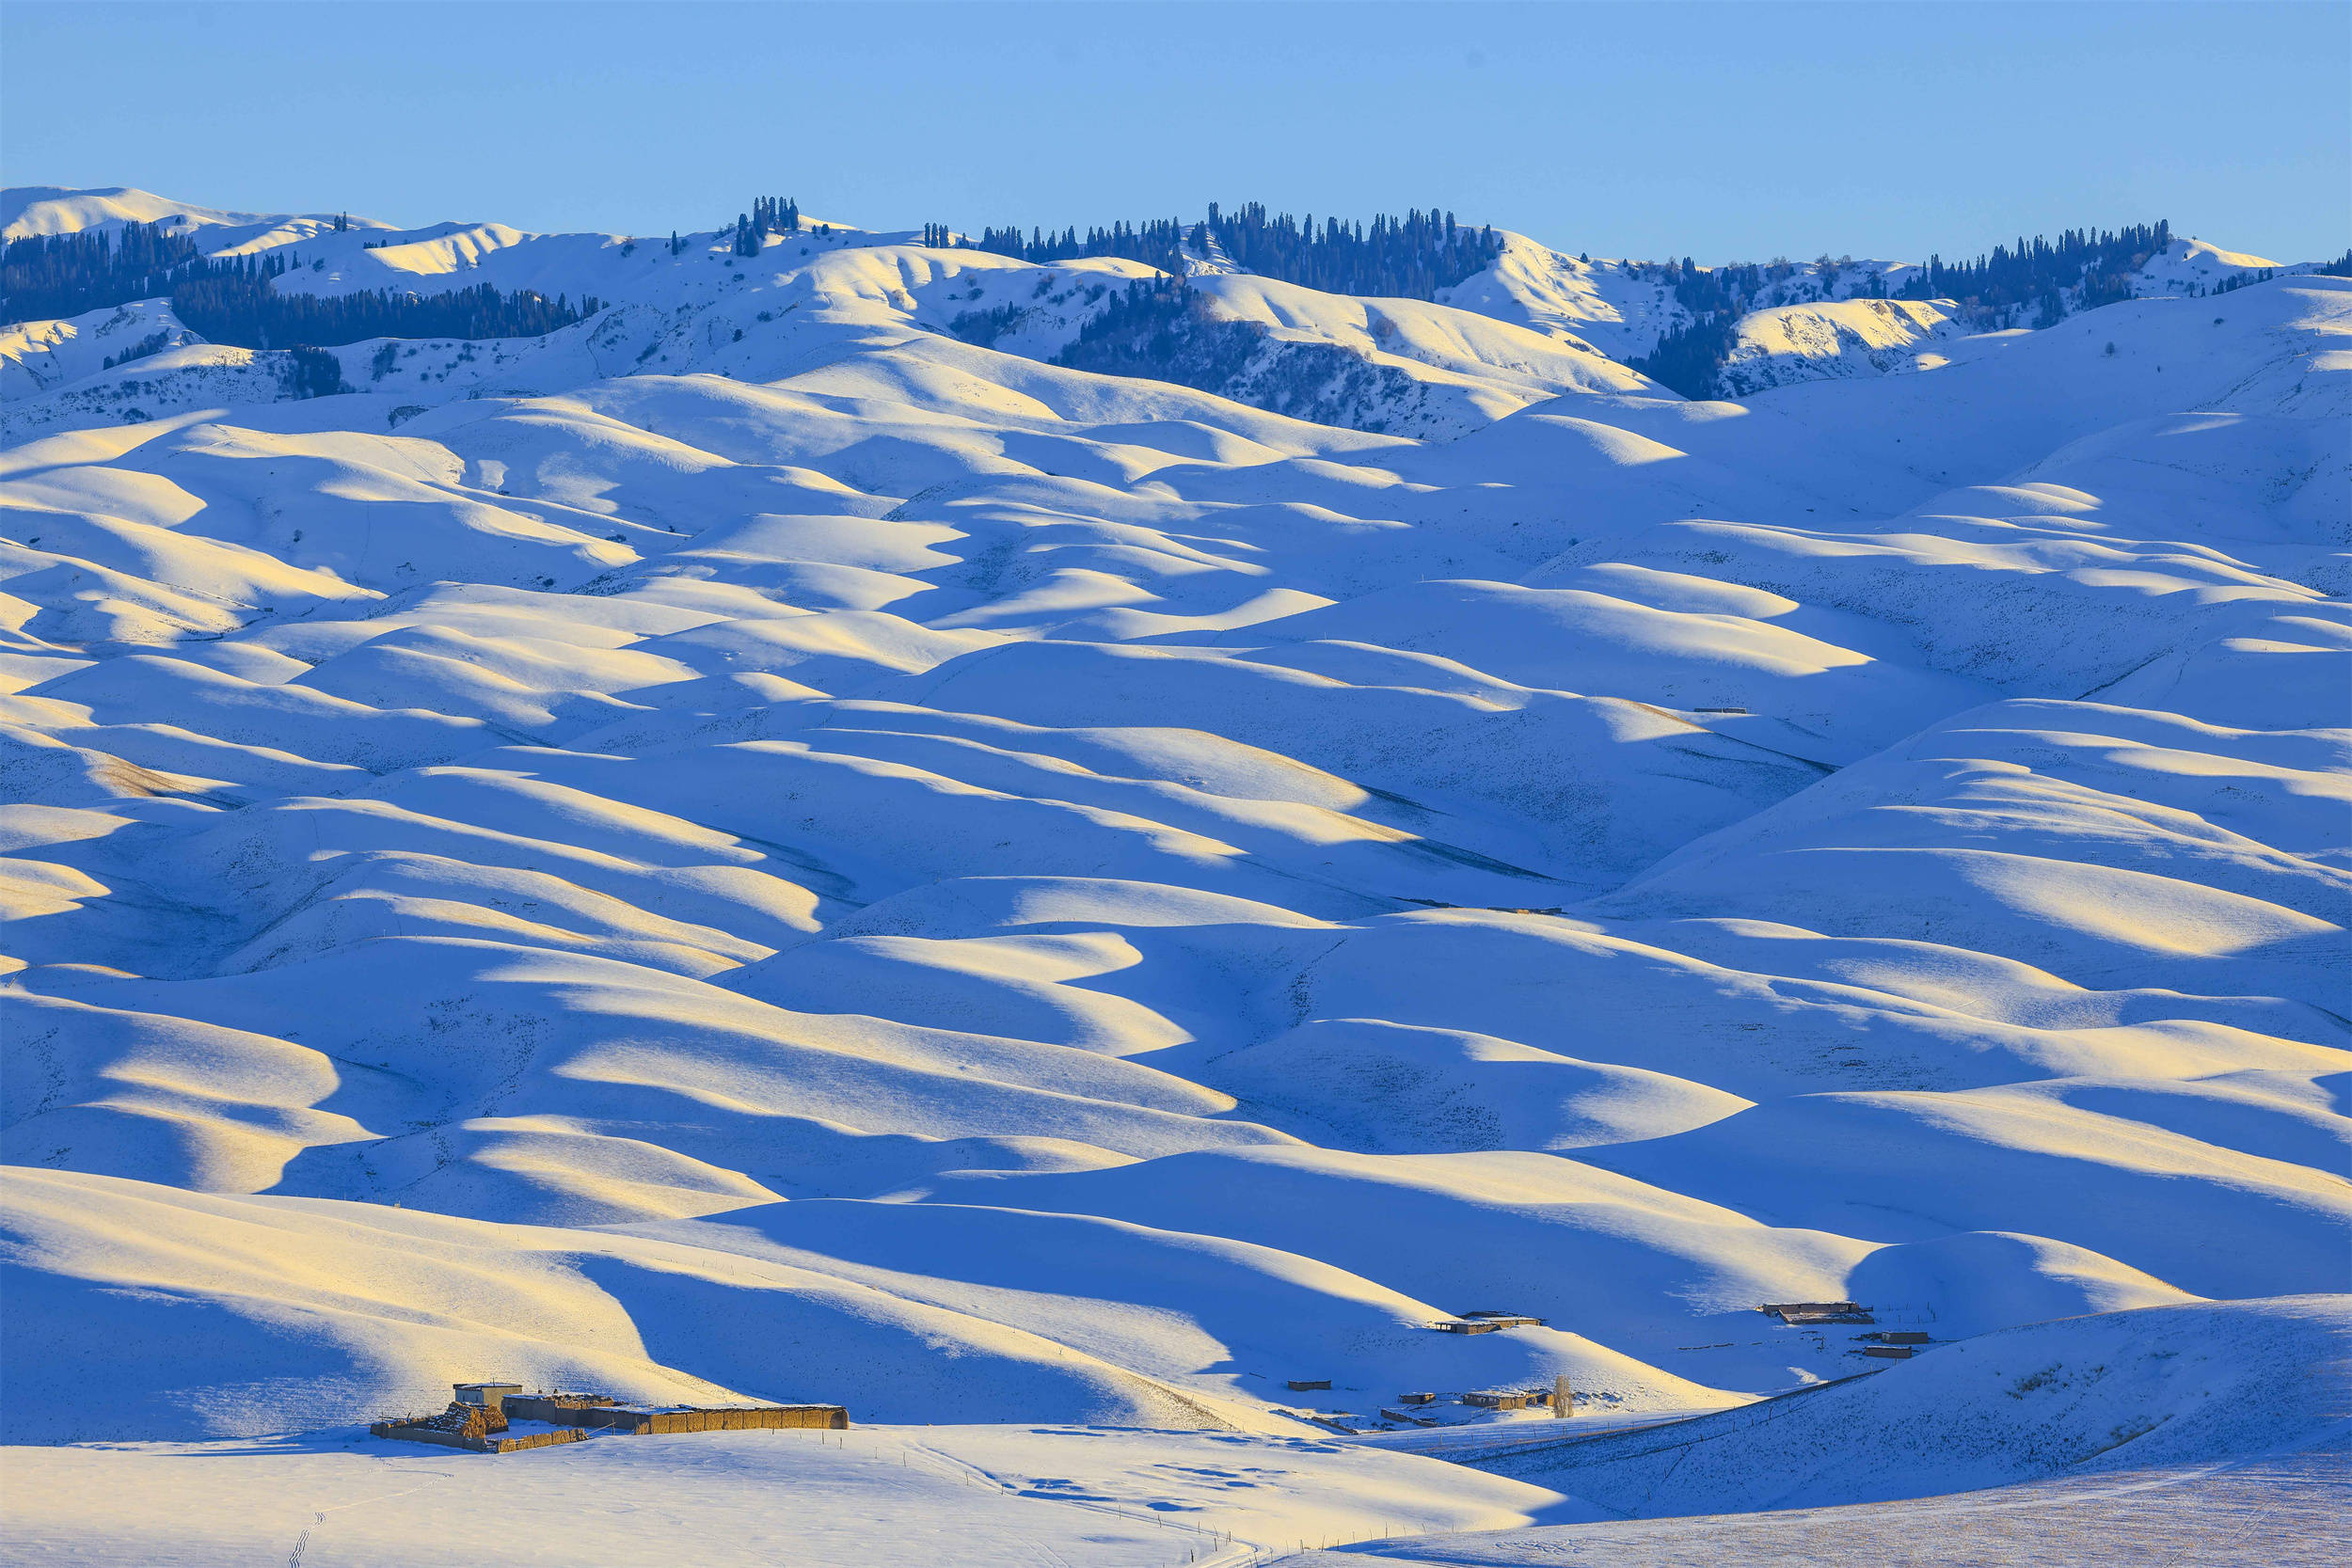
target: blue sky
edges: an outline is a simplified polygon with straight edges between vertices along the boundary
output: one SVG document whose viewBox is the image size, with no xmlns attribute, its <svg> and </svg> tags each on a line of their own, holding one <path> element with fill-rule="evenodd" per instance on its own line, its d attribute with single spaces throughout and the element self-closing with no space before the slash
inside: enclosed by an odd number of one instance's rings
<svg viewBox="0 0 2352 1568">
<path fill-rule="evenodd" d="M 2352 4 L 1217 5 L 323 3 L 126 5 L 10 0 L 0 11 L 0 172 L 9 183 L 130 184 L 212 205 L 265 210 L 351 210 L 408 225 L 453 218 L 640 232 L 715 227 L 763 192 L 795 196 L 808 212 L 872 227 L 1075 224 L 1199 213 L 1210 200 L 1350 216 L 1433 204 L 1574 250 L 1714 261 L 1819 254 L 1967 254 L 2015 234 L 2169 217 L 2181 230 L 2286 261 L 2342 253 L 2352 241 Z"/>
</svg>

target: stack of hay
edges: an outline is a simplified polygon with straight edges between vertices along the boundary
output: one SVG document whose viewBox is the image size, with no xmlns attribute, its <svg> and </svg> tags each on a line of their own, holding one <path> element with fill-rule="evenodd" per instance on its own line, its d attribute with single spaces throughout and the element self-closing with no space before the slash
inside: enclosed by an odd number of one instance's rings
<svg viewBox="0 0 2352 1568">
<path fill-rule="evenodd" d="M 453 1401 L 441 1414 L 411 1423 L 433 1430 L 469 1438 L 483 1438 L 491 1433 L 508 1431 L 509 1424 L 502 1411 Z"/>
</svg>

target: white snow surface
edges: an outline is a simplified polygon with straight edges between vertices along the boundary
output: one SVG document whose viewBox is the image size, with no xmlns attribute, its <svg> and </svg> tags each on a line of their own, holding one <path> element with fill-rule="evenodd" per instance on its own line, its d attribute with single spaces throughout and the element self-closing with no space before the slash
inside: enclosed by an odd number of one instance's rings
<svg viewBox="0 0 2352 1568">
<path fill-rule="evenodd" d="M 1495 1471 L 1566 1488 L 1620 1516 L 1653 1517 L 1872 1502 L 2174 1464 L 2236 1459 L 2340 1441 L 2352 1427 L 2352 1324 L 2342 1294 L 2161 1307 L 2025 1325 L 1936 1349 L 1867 1377 L 1701 1419 L 1527 1449 L 1486 1463 Z"/>
<path fill-rule="evenodd" d="M 951 1563 L 957 1568 L 1026 1568 L 1041 1563 L 1103 1568 L 1240 1567 L 1307 1544 L 1418 1536 L 1429 1530 L 1485 1530 L 1594 1516 L 1595 1511 L 1546 1489 L 1428 1459 L 1314 1438 L 1061 1426 L 858 1425 L 847 1433 L 755 1432 L 671 1440 L 596 1439 L 496 1461 L 419 1446 L 397 1450 L 359 1436 L 255 1442 L 0 1449 L 11 1481 L 7 1563 L 223 1568 L 292 1559 L 305 1568 L 366 1568 L 446 1555 L 453 1538 L 495 1543 L 500 1559 L 540 1565 L 592 1560 L 619 1568 L 654 1568 L 681 1560 L 734 1568 L 869 1568 L 876 1564 Z"/>
<path fill-rule="evenodd" d="M 2053 1568 L 2113 1568 L 2153 1561 L 2192 1562 L 2216 1568 L 2330 1568 L 2341 1560 L 2342 1520 L 2352 1491 L 2346 1473 L 2352 1439 L 2340 1438 L 2323 1447 L 2220 1463 L 2187 1463 L 2042 1481 L 1917 1499 L 1724 1515 L 1606 1521 L 1362 1541 L 1331 1550 L 1307 1548 L 1274 1559 L 1283 1568 L 1369 1568 L 1377 1563 L 1422 1568 L 1532 1568 L 1566 1561 L 1603 1561 L 1629 1568 L 1766 1568 L 1796 1561 L 1829 1568 L 1974 1568 L 1986 1563 L 2029 1562 Z"/>
<path fill-rule="evenodd" d="M 214 1473 L 320 1497 L 399 1492 L 342 1449 L 354 1425 L 474 1375 L 655 1397 L 841 1400 L 863 1421 L 1173 1432 L 1119 1483 L 1227 1438 L 1268 1454 L 1408 1392 L 1575 1384 L 1589 1420 L 1715 1411 L 1867 1369 L 1851 1331 L 1782 1328 L 1759 1303 L 1853 1298 L 1940 1342 L 1868 1396 L 2007 1369 L 2022 1325 L 2098 1313 L 2115 1357 L 2207 1356 L 2315 1334 L 2328 1306 L 2210 1307 L 2347 1287 L 2352 622 L 2352 280 L 2308 277 L 2104 308 L 2042 331 L 1952 341 L 1946 364 L 1686 404 L 1552 332 L 1416 302 L 1337 300 L 1230 273 L 1200 283 L 1274 332 L 1363 343 L 1481 412 L 1445 440 L 1309 422 L 1184 388 L 1063 371 L 1035 357 L 1132 264 L 1029 265 L 851 231 L 771 242 L 760 260 L 450 225 L 437 238 L 362 253 L 358 231 L 305 238 L 357 288 L 386 264 L 604 293 L 616 307 L 544 341 L 392 345 L 342 350 L 355 393 L 286 403 L 264 356 L 195 343 L 14 399 L 0 456 L 0 740 L 8 1441 L 93 1444 L 58 1459 L 50 1527 L 103 1558 L 103 1491 Z M 1599 1517 L 1598 1482 L 1470 1479 L 1420 1530 Z M 2192 1462 L 2233 1444 L 2169 1405 L 2114 1462 Z M 1021 355 L 945 333 L 960 310 L 1035 300 Z M 1379 1509 L 1301 1527 L 1288 1501 L 1259 1544 L 1375 1535 Z M 508 1461 L 607 1485 L 599 1447 Z M 1481 1307 L 1549 1322 L 1471 1338 L 1427 1325 Z M 40 198 L 11 221 L 110 221 L 106 203 Z M 187 1457 L 273 1433 L 289 1445 L 213 1473 Z M 24 347 L 68 364 L 95 324 Z M 1953 1406 L 2006 1411 L 2001 1391 L 1954 1383 Z M 765 1486 L 730 1458 L 692 1485 Z M 1999 1457 L 1946 1488 L 2019 1479 Z"/>
</svg>

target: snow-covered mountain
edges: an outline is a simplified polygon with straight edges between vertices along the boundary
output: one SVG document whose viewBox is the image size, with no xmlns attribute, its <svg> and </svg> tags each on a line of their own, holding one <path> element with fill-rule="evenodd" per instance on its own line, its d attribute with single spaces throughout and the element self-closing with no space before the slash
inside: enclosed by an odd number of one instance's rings
<svg viewBox="0 0 2352 1568">
<path fill-rule="evenodd" d="M 80 189 L 48 186 L 24 186 L 0 189 L 0 240 L 77 233 L 87 230 L 116 230 L 132 224 L 158 224 L 202 236 L 205 252 L 235 247 L 276 233 L 307 239 L 334 229 L 339 214 L 273 214 L 234 212 L 186 203 L 131 187 Z M 361 217 L 353 221 L 356 228 L 382 230 L 389 226 Z"/>
<path fill-rule="evenodd" d="M 479 285 L 602 302 L 601 315 L 543 340 L 403 341 L 389 361 L 379 339 L 341 351 L 346 381 L 389 390 L 405 385 L 430 401 L 490 391 L 526 395 L 632 370 L 771 380 L 833 355 L 838 341 L 913 330 L 951 335 L 1035 358 L 1063 358 L 1119 290 L 1156 271 L 1112 256 L 1036 264 L 979 250 L 930 248 L 915 230 L 876 232 L 809 218 L 796 233 L 768 235 L 756 258 L 736 254 L 726 230 L 669 240 L 604 234 L 535 234 L 497 223 L 441 223 L 408 231 L 351 215 L 231 214 L 123 188 L 77 192 L 33 186 L 7 192 L 0 234 L 10 240 L 151 223 L 190 235 L 207 257 L 292 259 L 276 289 L 333 298 L 384 288 L 430 295 Z M 1575 258 L 1505 230 L 1494 263 L 1428 301 L 1356 299 L 1250 275 L 1219 253 L 1185 260 L 1197 315 L 1214 325 L 1155 366 L 1164 375 L 1239 402 L 1321 423 L 1424 438 L 1455 436 L 1548 397 L 1580 390 L 1658 395 L 1662 389 L 1632 367 L 1696 320 L 1677 293 L 1675 264 Z M 1713 390 L 1730 398 L 1801 380 L 1884 373 L 1945 362 L 1911 349 L 1972 332 L 1956 302 L 1878 299 L 1914 280 L 1915 264 L 1827 258 L 1762 268 L 1750 312 L 1738 322 Z M 52 390 L 65 395 L 4 415 L 14 436 L 95 417 L 153 416 L 218 400 L 222 384 L 260 387 L 284 368 L 223 350 L 162 358 L 107 379 L 89 354 L 56 353 L 57 341 L 93 341 L 126 320 L 112 308 L 0 341 L 0 394 L 11 402 Z M 2132 296 L 2199 296 L 2257 277 L 2312 271 L 2179 239 L 2127 279 Z M 167 314 L 135 340 L 150 355 L 201 339 Z"/>
<path fill-rule="evenodd" d="M 604 303 L 543 339 L 357 342 L 332 350 L 345 392 L 302 396 L 290 352 L 197 342 L 159 301 L 8 329 L 0 526 L 0 865 L 10 918 L 1 986 L 10 1438 L 154 1442 L 338 1430 L 470 1374 L 650 1399 L 839 1398 L 861 1423 L 1026 1425 L 894 1452 L 901 1487 L 1018 1473 L 1005 1501 L 1178 1497 L 1247 1542 L 1306 1539 L 1303 1497 L 1360 1534 L 1566 1518 L 1581 1458 L 1438 1484 L 1431 1459 L 1297 1443 L 1418 1392 L 1573 1385 L 1593 1421 L 1710 1411 L 1724 1455 L 1756 1447 L 1755 1398 L 1877 1367 L 1849 1328 L 1782 1324 L 1760 1303 L 1854 1301 L 1949 1348 L 1803 1420 L 1893 1431 L 1920 1411 L 1992 1410 L 1975 1485 L 2066 1469 L 2048 1433 L 2185 1461 L 2253 1442 L 2164 1367 L 2237 1342 L 2229 1386 L 2308 1366 L 2314 1411 L 2345 1386 L 2332 1305 L 2206 1306 L 2344 1290 L 2352 784 L 2352 279 L 2289 275 L 2201 298 L 2167 287 L 2035 330 L 1964 336 L 1932 301 L 1788 302 L 1740 324 L 1741 402 L 1686 402 L 1626 366 L 1671 316 L 1671 288 L 1518 242 L 1442 302 L 1345 298 L 1228 270 L 1191 279 L 1181 309 L 1248 396 L 1055 363 L 1154 269 L 1113 258 L 1038 263 L 831 225 L 760 248 L 448 225 L 422 231 L 189 210 L 207 243 L 299 255 L 285 290 L 521 288 Z M 169 216 L 135 192 L 10 194 L 10 235 Z M 2045 1347 L 2056 1364 L 2134 1369 L 2079 1410 L 2003 1403 Z M 1277 1525 L 1204 1475 L 1252 1454 L 1290 1503 Z M 1695 1467 L 1684 1511 L 1758 1505 L 1738 1476 Z M 1600 1502 L 1655 1478 L 1622 1447 L 1589 1456 Z M 1548 1320 L 1476 1336 L 1429 1326 L 1475 1308 Z M 1155 1430 L 1077 1460 L 1067 1423 Z M 2077 1314 L 2122 1314 L 2035 1341 L 2005 1334 Z"/>
<path fill-rule="evenodd" d="M 1119 290 L 1156 271 L 1115 257 L 1037 265 L 976 250 L 934 249 L 841 227 L 771 239 L 757 259 L 735 255 L 723 235 L 699 235 L 684 247 L 603 235 L 535 236 L 497 225 L 442 225 L 411 233 L 362 228 L 321 231 L 286 219 L 258 236 L 222 227 L 216 256 L 291 254 L 296 265 L 276 284 L 281 291 L 334 296 L 389 287 L 429 294 L 476 285 L 601 299 L 609 308 L 592 321 L 538 341 L 404 342 L 387 361 L 379 340 L 340 350 L 346 381 L 438 402 L 450 396 L 550 391 L 602 374 L 706 372 L 764 382 L 838 355 L 841 345 L 937 332 L 1043 359 L 1061 355 Z M 1253 277 L 1202 275 L 1193 290 L 1202 315 L 1242 338 L 1237 362 L 1203 364 L 1213 389 L 1274 410 L 1371 431 L 1426 436 L 1457 436 L 1532 404 L 1571 391 L 1659 393 L 1653 383 L 1570 337 L 1534 333 L 1476 313 L 1414 300 L 1365 302 Z M 17 435 L 97 415 L 156 414 L 216 401 L 223 368 L 261 374 L 242 352 L 215 350 L 151 359 L 8 415 Z M 0 365 L 17 397 L 63 387 L 28 346 L 0 341 Z M 52 201 L 31 205 L 19 222 L 55 230 L 89 207 Z M 117 314 L 109 309 L 50 327 L 50 337 L 93 340 Z"/>
</svg>

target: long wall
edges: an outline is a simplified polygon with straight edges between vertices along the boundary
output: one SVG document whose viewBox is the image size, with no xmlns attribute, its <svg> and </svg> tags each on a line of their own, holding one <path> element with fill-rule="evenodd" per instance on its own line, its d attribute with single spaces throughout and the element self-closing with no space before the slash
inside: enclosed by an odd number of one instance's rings
<svg viewBox="0 0 2352 1568">
<path fill-rule="evenodd" d="M 571 1426 L 610 1428 L 635 1434 L 656 1435 L 695 1432 L 786 1429 L 847 1429 L 849 1422 L 845 1406 L 823 1404 L 686 1409 L 648 1409 L 608 1404 L 583 1404 L 552 1398 L 508 1395 L 502 1404 L 509 1418 Z"/>
</svg>

